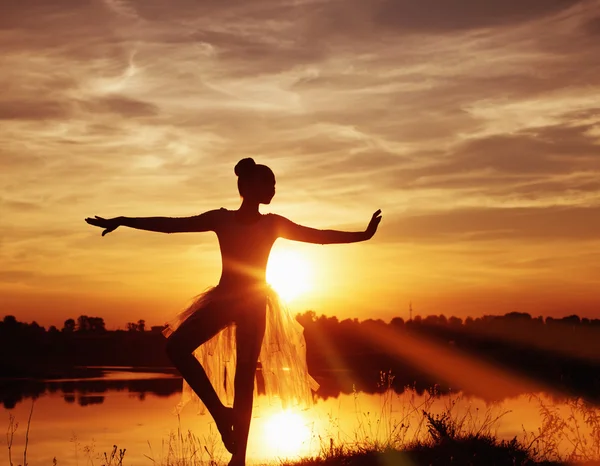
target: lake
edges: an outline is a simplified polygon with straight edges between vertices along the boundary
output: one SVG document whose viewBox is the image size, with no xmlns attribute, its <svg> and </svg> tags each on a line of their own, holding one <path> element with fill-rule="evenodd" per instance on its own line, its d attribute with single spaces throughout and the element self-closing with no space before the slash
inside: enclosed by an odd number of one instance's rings
<svg viewBox="0 0 600 466">
<path fill-rule="evenodd" d="M 27 455 L 29 465 L 52 464 L 55 457 L 58 465 L 77 465 L 100 464 L 99 456 L 110 452 L 114 445 L 126 449 L 124 465 L 153 465 L 152 458 L 158 465 L 167 455 L 169 442 L 173 447 L 179 444 L 175 437 L 178 431 L 186 435 L 191 430 L 201 444 L 199 453 L 206 459 L 229 460 L 209 415 L 198 415 L 195 407 L 188 404 L 178 419 L 172 410 L 179 400 L 180 379 L 170 371 L 118 368 L 96 368 L 97 375 L 91 378 L 48 381 L 4 381 L 3 388 L 2 429 L 9 428 L 9 418 L 13 415 L 18 427 L 13 437 L 12 452 L 14 465 L 22 463 L 28 417 L 33 404 Z M 452 412 L 470 425 L 477 426 L 499 416 L 494 425 L 499 438 L 521 437 L 524 431 L 535 431 L 542 425 L 541 404 L 563 413 L 566 419 L 570 411 L 569 400 L 552 397 L 543 393 L 523 394 L 492 403 L 460 393 L 435 395 L 407 389 L 400 394 L 386 389 L 374 394 L 359 392 L 342 393 L 325 399 L 317 396 L 313 408 L 302 411 L 282 411 L 281 407 L 261 395 L 256 401 L 249 442 L 249 461 L 264 462 L 317 454 L 321 448 L 329 448 L 330 444 L 389 438 L 391 432 L 401 432 L 406 441 L 426 432 L 421 413 L 422 408 L 436 414 L 452 404 Z M 3 435 L 0 439 L 0 464 L 8 458 L 8 440 Z M 325 386 L 327 378 L 320 377 L 319 382 Z"/>
</svg>

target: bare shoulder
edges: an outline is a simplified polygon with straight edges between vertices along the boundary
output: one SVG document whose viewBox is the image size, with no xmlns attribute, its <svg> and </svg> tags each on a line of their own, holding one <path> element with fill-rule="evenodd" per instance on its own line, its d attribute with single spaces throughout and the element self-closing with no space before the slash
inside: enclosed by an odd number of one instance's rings
<svg viewBox="0 0 600 466">
<path fill-rule="evenodd" d="M 224 208 L 220 208 L 203 212 L 199 214 L 195 217 L 200 224 L 205 228 L 215 230 L 221 227 L 225 221 L 228 216 L 229 211 Z"/>
<path fill-rule="evenodd" d="M 227 209 L 223 208 L 218 208 L 220 209 L 215 209 L 206 211 L 202 213 L 198 214 L 198 216 L 203 216 L 209 218 L 215 219 L 224 218 L 227 214 L 229 212 Z"/>
<path fill-rule="evenodd" d="M 265 215 L 265 217 L 268 221 L 269 224 L 275 227 L 279 227 L 280 226 L 286 222 L 290 221 L 285 217 L 281 215 L 273 213 L 270 213 Z"/>
<path fill-rule="evenodd" d="M 281 215 L 274 213 L 269 213 L 264 216 L 270 219 L 270 221 L 275 222 L 287 221 L 288 219 L 285 217 Z"/>
</svg>

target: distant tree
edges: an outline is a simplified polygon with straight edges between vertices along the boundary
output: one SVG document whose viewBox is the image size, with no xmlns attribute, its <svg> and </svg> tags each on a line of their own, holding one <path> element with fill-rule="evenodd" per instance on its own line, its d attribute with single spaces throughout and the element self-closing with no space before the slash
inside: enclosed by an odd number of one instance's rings
<svg viewBox="0 0 600 466">
<path fill-rule="evenodd" d="M 3 324 L 8 328 L 14 327 L 13 328 L 18 326 L 18 322 L 15 316 L 11 315 L 6 315 L 3 320 Z"/>
<path fill-rule="evenodd" d="M 80 332 L 86 332 L 90 330 L 90 324 L 89 317 L 85 315 L 82 315 L 78 317 L 77 322 L 77 331 Z"/>
<path fill-rule="evenodd" d="M 89 331 L 94 332 L 102 332 L 106 331 L 104 319 L 100 317 L 88 317 L 88 323 Z"/>
<path fill-rule="evenodd" d="M 71 318 L 69 319 L 68 319 L 64 322 L 63 331 L 64 332 L 71 333 L 75 331 L 76 325 L 75 320 Z"/>
<path fill-rule="evenodd" d="M 40 326 L 36 321 L 34 321 L 30 324 L 29 325 L 29 329 L 33 332 L 39 333 L 43 333 L 46 331 L 44 327 Z"/>
<path fill-rule="evenodd" d="M 463 322 L 462 319 L 454 316 L 451 316 L 448 320 L 448 324 L 452 327 L 458 327 L 462 326 Z"/>
<path fill-rule="evenodd" d="M 144 332 L 145 330 L 145 320 L 141 319 L 137 322 L 137 331 Z"/>
<path fill-rule="evenodd" d="M 438 321 L 438 317 L 435 315 L 429 315 L 422 319 L 422 323 L 425 325 L 429 325 L 431 326 L 436 325 Z"/>
<path fill-rule="evenodd" d="M 316 314 L 314 311 L 310 310 L 303 313 L 296 315 L 296 319 L 302 326 L 306 328 L 309 324 L 314 323 L 317 319 Z"/>
<path fill-rule="evenodd" d="M 324 315 L 321 315 L 316 321 L 321 324 L 324 325 L 334 326 L 338 324 L 338 319 L 336 316 L 328 317 Z"/>
<path fill-rule="evenodd" d="M 136 323 L 130 322 L 128 322 L 126 326 L 128 331 L 133 332 L 137 331 L 138 327 Z"/>
<path fill-rule="evenodd" d="M 580 322 L 580 317 L 576 315 L 570 315 L 566 317 L 564 317 L 560 320 L 564 323 L 567 323 L 573 325 L 579 325 L 581 321 Z"/>
<path fill-rule="evenodd" d="M 357 318 L 353 318 L 353 319 L 348 318 L 341 321 L 340 324 L 344 326 L 350 326 L 359 325 L 359 321 Z"/>
<path fill-rule="evenodd" d="M 364 320 L 362 324 L 366 326 L 377 327 L 382 327 L 386 325 L 384 321 L 381 319 L 366 319 L 368 320 Z"/>
<path fill-rule="evenodd" d="M 55 334 L 59 332 L 56 326 L 52 325 L 51 325 L 48 330 L 49 333 Z"/>
<path fill-rule="evenodd" d="M 511 312 L 504 315 L 505 320 L 506 319 L 517 320 L 525 320 L 530 321 L 532 316 L 528 313 L 516 312 Z"/>
<path fill-rule="evenodd" d="M 391 320 L 390 324 L 391 326 L 396 327 L 403 327 L 405 323 L 403 318 L 399 317 L 395 317 Z"/>
<path fill-rule="evenodd" d="M 446 317 L 442 315 L 438 316 L 434 315 L 428 315 L 422 320 L 423 324 L 433 326 L 441 325 L 445 325 L 447 323 L 446 321 Z"/>
</svg>

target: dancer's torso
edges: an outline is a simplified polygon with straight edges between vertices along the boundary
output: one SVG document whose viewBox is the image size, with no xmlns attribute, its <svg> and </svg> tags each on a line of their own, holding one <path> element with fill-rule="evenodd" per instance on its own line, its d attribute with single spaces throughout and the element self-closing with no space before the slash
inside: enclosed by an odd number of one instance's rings
<svg viewBox="0 0 600 466">
<path fill-rule="evenodd" d="M 222 258 L 222 272 L 219 287 L 238 292 L 246 293 L 254 289 L 264 289 L 266 281 L 266 267 L 271 249 L 277 237 L 274 219 L 273 215 L 262 215 L 255 221 L 251 223 L 242 222 L 236 216 L 235 212 L 221 209 L 218 224 L 215 230 L 219 241 Z"/>
</svg>

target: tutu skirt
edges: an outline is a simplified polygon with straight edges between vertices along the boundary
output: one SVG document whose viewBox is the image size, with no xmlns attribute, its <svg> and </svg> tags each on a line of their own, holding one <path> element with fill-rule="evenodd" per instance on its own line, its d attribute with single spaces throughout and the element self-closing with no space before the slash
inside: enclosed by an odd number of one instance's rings
<svg viewBox="0 0 600 466">
<path fill-rule="evenodd" d="M 259 357 L 259 370 L 255 379 L 255 395 L 264 393 L 271 403 L 280 403 L 284 409 L 289 407 L 308 408 L 312 403 L 312 391 L 316 391 L 319 387 L 318 383 L 309 375 L 306 360 L 306 346 L 302 327 L 271 287 L 265 287 L 266 297 L 266 327 Z M 202 366 L 221 400 L 227 406 L 233 406 L 234 379 L 236 363 L 235 323 L 222 330 L 195 350 L 193 354 Z M 162 333 L 168 338 L 183 322 L 192 317 L 201 317 L 198 313 L 215 311 L 209 304 L 220 297 L 219 286 L 211 288 L 195 298 L 191 304 L 166 326 Z M 199 412 L 204 412 L 204 405 L 184 379 L 181 400 L 176 407 L 176 412 L 180 412 L 183 407 L 191 401 L 197 403 Z"/>
</svg>

